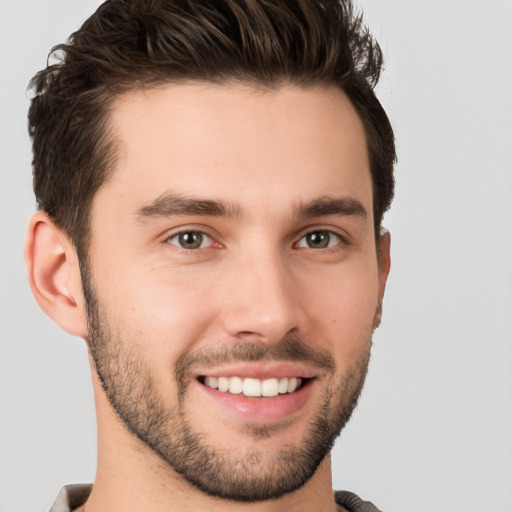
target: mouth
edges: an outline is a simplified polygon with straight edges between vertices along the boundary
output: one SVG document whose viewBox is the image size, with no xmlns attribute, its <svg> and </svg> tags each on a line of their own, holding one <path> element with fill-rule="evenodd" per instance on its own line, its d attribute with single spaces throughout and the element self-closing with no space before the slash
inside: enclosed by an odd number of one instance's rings
<svg viewBox="0 0 512 512">
<path fill-rule="evenodd" d="M 198 381 L 203 385 L 223 393 L 235 395 L 240 395 L 250 398 L 270 398 L 277 397 L 281 395 L 288 395 L 296 392 L 303 388 L 311 379 L 302 377 L 272 377 L 263 379 L 251 378 L 245 378 L 237 376 L 199 376 Z"/>
<path fill-rule="evenodd" d="M 241 419 L 245 423 L 273 423 L 298 417 L 309 409 L 307 404 L 313 404 L 312 396 L 315 396 L 319 375 L 315 369 L 293 362 L 276 362 L 227 364 L 220 368 L 199 370 L 193 377 L 195 387 L 205 401 L 204 407 L 211 407 L 206 404 L 214 404 L 211 412 L 225 417 Z"/>
</svg>

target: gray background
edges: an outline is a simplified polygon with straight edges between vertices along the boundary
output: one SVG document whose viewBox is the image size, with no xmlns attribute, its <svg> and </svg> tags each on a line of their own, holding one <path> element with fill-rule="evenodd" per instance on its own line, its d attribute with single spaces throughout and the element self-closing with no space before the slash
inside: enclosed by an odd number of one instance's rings
<svg viewBox="0 0 512 512">
<path fill-rule="evenodd" d="M 375 337 L 374 355 L 361 404 L 334 450 L 334 487 L 351 489 L 390 512 L 443 512 L 512 511 L 512 10 L 510 0 L 360 0 L 368 23 L 381 42 L 388 61 L 379 92 L 395 127 L 399 152 L 397 201 L 385 220 L 393 235 L 393 264 L 384 310 L 384 322 Z M 0 337 L 0 512 L 46 511 L 63 483 L 93 481 L 95 466 L 95 422 L 85 344 L 64 334 L 38 309 L 27 284 L 22 256 L 25 225 L 34 209 L 30 171 L 30 148 L 26 130 L 26 82 L 44 64 L 48 48 L 66 38 L 98 4 L 99 0 L 0 0 Z"/>
</svg>

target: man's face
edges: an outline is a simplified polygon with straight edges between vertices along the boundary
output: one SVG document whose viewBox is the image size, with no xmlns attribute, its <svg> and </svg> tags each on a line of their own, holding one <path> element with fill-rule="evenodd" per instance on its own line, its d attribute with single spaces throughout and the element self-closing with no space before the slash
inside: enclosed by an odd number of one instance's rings
<svg viewBox="0 0 512 512">
<path fill-rule="evenodd" d="M 188 481 L 208 494 L 239 500 L 259 500 L 278 496 L 302 486 L 314 473 L 355 406 L 365 375 L 386 272 L 378 262 L 373 228 L 372 187 L 363 128 L 350 102 L 336 89 L 286 87 L 268 92 L 235 85 L 187 84 L 122 95 L 113 108 L 109 128 L 118 142 L 118 160 L 113 174 L 96 194 L 91 214 L 91 242 L 84 290 L 89 304 L 89 338 L 96 368 L 108 399 L 127 428 Z"/>
</svg>

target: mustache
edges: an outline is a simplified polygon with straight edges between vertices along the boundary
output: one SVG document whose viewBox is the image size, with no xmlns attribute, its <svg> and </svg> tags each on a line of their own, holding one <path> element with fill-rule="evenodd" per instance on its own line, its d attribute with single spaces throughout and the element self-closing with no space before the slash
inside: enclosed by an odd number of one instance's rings
<svg viewBox="0 0 512 512">
<path fill-rule="evenodd" d="M 232 344 L 219 347 L 211 347 L 199 349 L 182 355 L 175 364 L 175 374 L 178 383 L 185 383 L 189 374 L 198 366 L 207 368 L 227 363 L 242 362 L 289 361 L 304 363 L 313 368 L 333 373 L 335 369 L 335 360 L 330 352 L 310 347 L 300 339 L 285 339 L 271 346 L 237 341 Z"/>
</svg>

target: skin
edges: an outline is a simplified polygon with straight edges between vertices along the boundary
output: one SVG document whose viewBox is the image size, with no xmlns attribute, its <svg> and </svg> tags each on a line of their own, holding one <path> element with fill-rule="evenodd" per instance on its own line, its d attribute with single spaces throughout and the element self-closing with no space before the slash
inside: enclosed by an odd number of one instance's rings
<svg viewBox="0 0 512 512">
<path fill-rule="evenodd" d="M 112 110 L 109 128 L 119 145 L 115 172 L 96 194 L 91 211 L 90 280 L 102 312 L 125 349 L 142 356 L 158 388 L 161 403 L 170 408 L 178 404 L 179 388 L 173 369 L 181 357 L 213 349 L 231 350 L 235 342 L 272 350 L 286 339 L 300 339 L 306 346 L 330 356 L 335 366 L 331 374 L 304 364 L 313 375 L 303 404 L 278 419 L 263 414 L 244 416 L 218 404 L 197 381 L 195 373 L 222 375 L 231 372 L 229 364 L 220 362 L 186 376 L 187 390 L 181 407 L 190 428 L 234 461 L 257 450 L 263 468 L 284 446 L 301 447 L 327 393 L 368 356 L 389 269 L 389 235 L 384 234 L 376 244 L 373 227 L 372 188 L 364 129 L 352 105 L 340 90 L 325 87 L 305 88 L 285 86 L 275 90 L 260 90 L 235 84 L 217 85 L 195 83 L 134 92 L 120 97 Z M 209 496 L 190 485 L 155 453 L 125 428 L 106 396 L 91 361 L 98 421 L 98 469 L 94 489 L 85 507 L 86 511 L 235 510 L 336 510 L 332 495 L 330 457 L 326 456 L 310 480 L 297 490 L 270 501 L 238 503 Z M 69 240 L 41 211 L 31 221 L 27 238 L 26 255 L 32 289 L 42 308 L 66 330 L 90 342 L 77 257 Z M 177 214 L 154 207 L 158 198 L 175 196 L 228 203 L 230 215 Z M 315 201 L 341 199 L 360 206 L 366 214 L 332 210 L 299 216 L 300 208 Z M 177 232 L 204 232 L 204 244 L 196 250 L 180 247 Z M 330 233 L 331 241 L 327 248 L 308 247 L 306 235 L 312 232 Z M 258 438 L 246 426 L 271 427 L 269 436 Z M 268 370 L 269 361 L 256 363 L 259 373 Z"/>
</svg>

